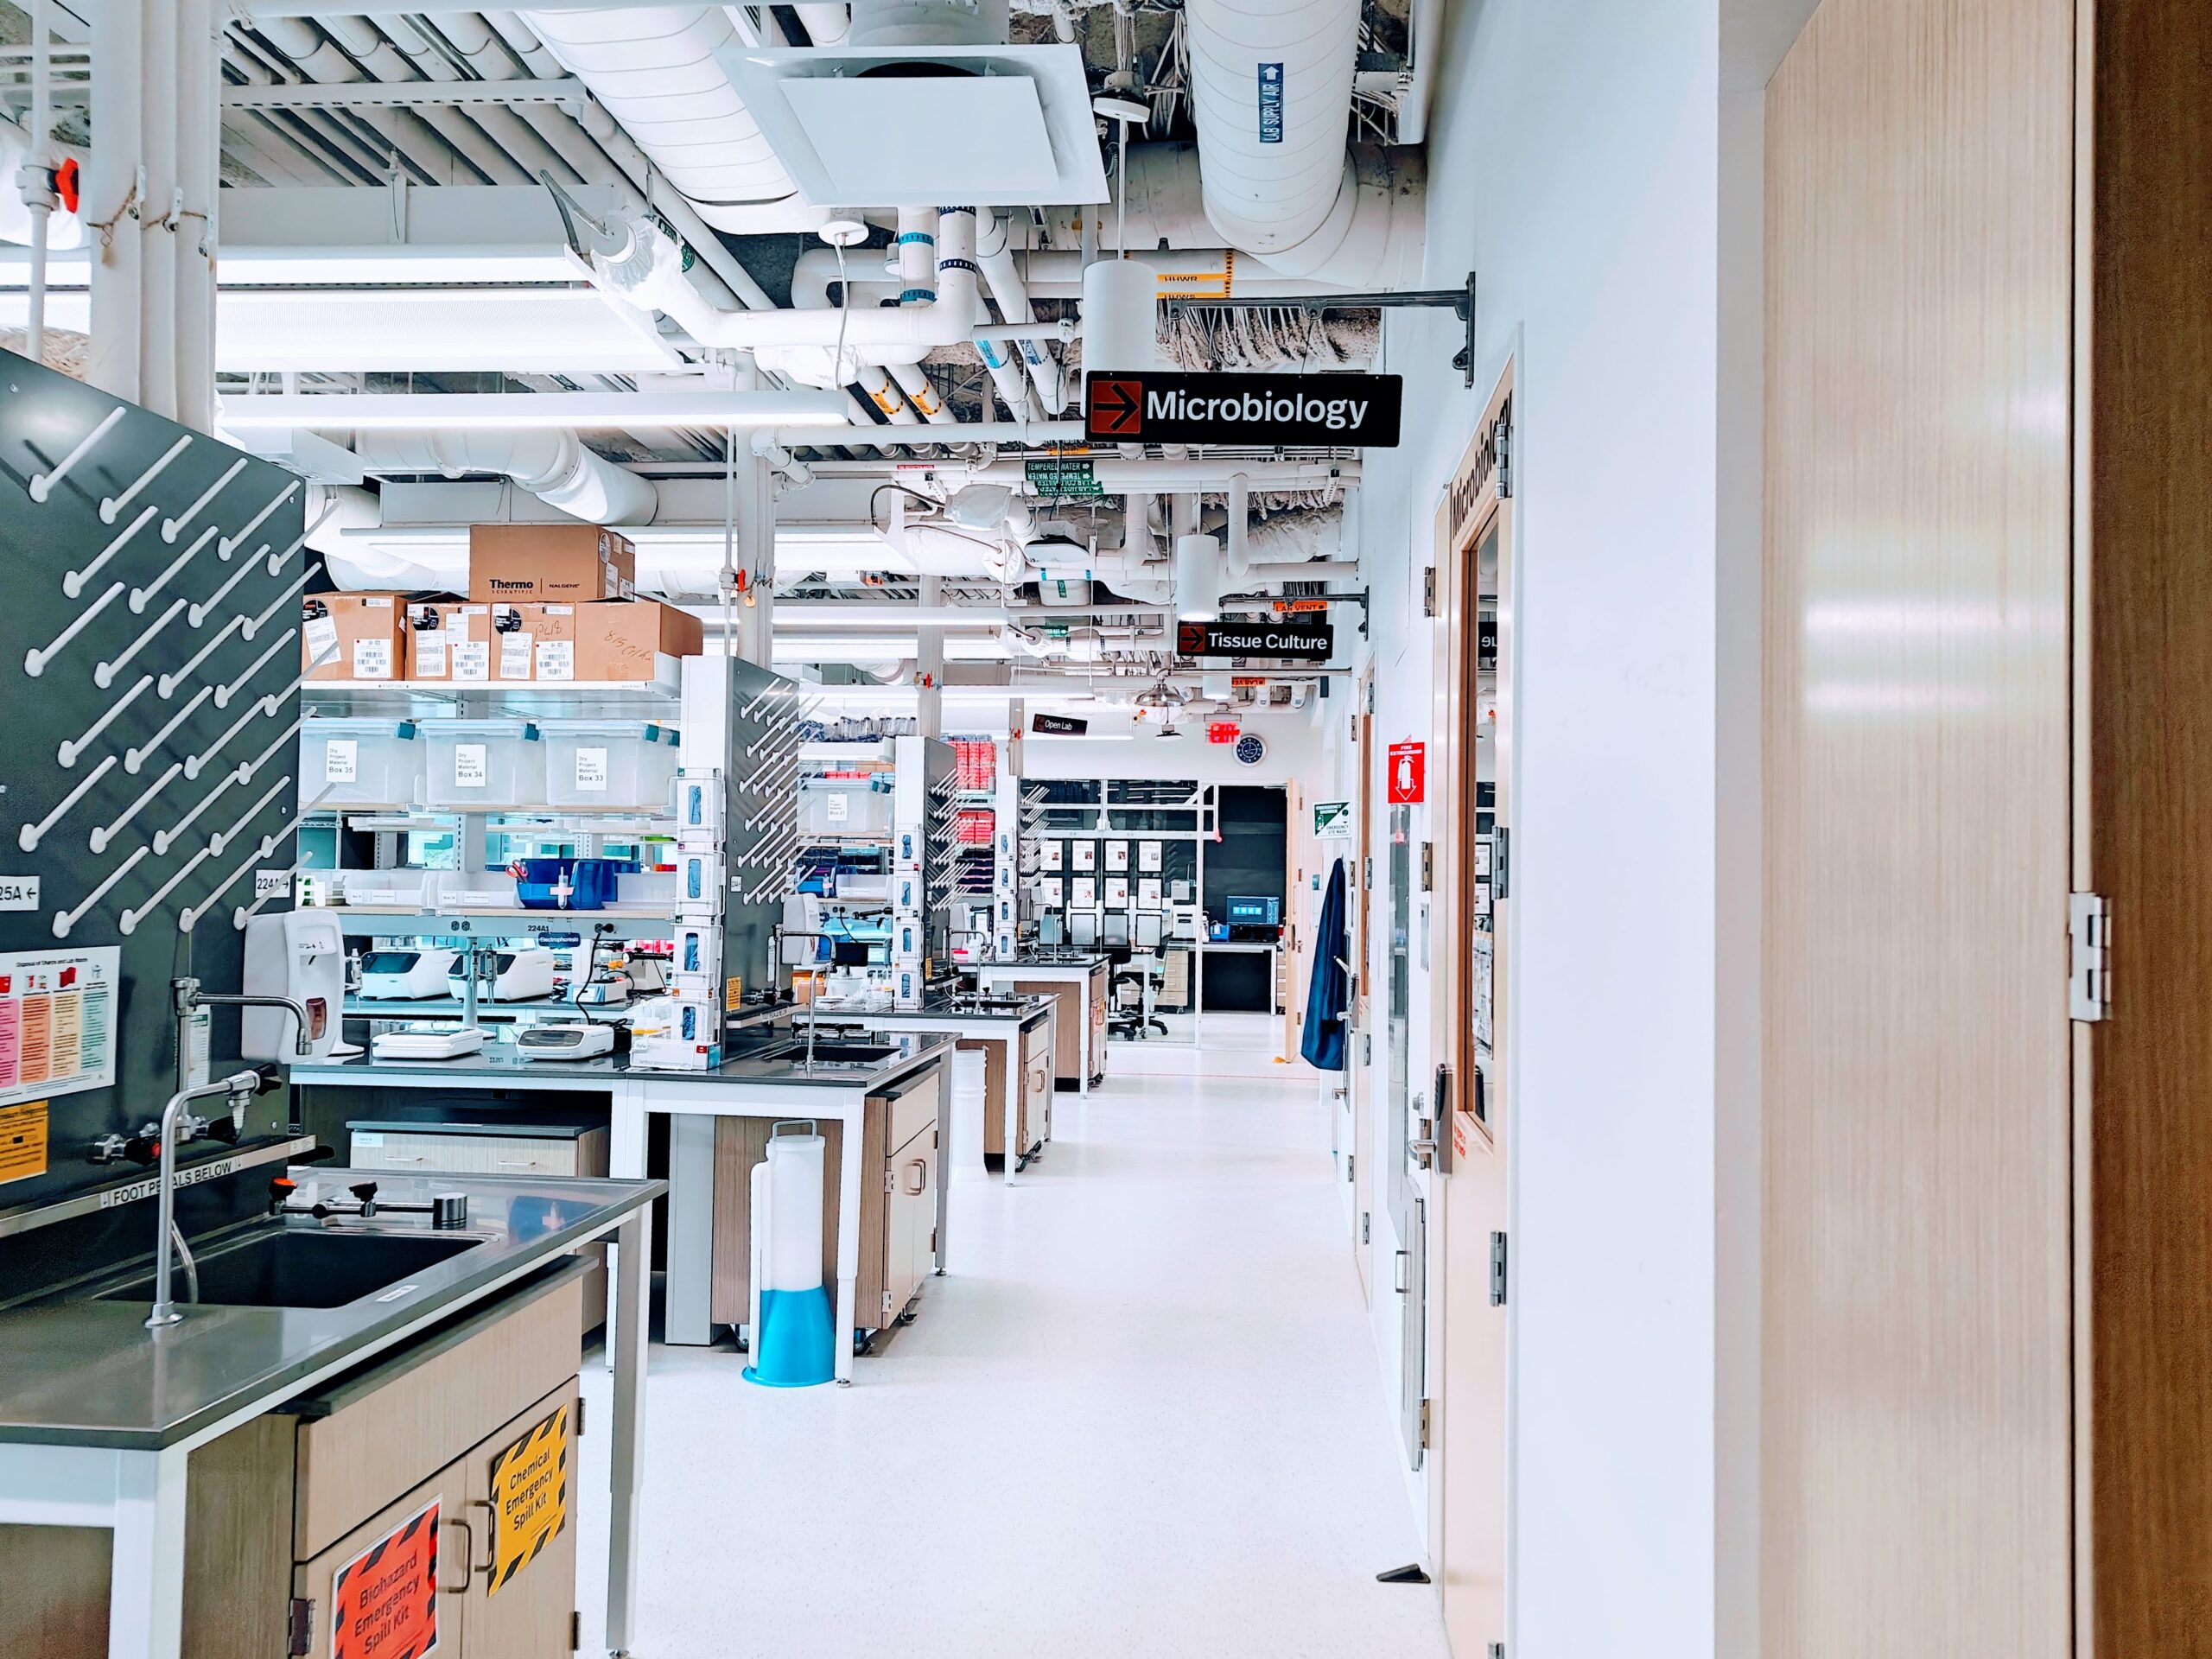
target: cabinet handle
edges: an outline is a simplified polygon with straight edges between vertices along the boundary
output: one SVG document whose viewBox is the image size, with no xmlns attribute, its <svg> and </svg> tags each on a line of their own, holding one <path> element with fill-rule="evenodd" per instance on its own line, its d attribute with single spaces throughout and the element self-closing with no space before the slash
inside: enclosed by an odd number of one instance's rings
<svg viewBox="0 0 2212 1659">
<path fill-rule="evenodd" d="M 472 1562 L 472 1572 L 482 1572 L 488 1578 L 496 1570 L 497 1516 L 493 1503 L 485 1500 L 468 1500 L 468 1508 L 482 1509 L 486 1513 L 487 1553 L 486 1560 L 480 1564 Z M 473 1531 L 471 1532 L 471 1553 L 473 1557 Z"/>
<path fill-rule="evenodd" d="M 474 1561 L 474 1529 L 463 1516 L 456 1515 L 451 1517 L 448 1524 L 464 1534 L 464 1546 L 462 1554 L 463 1575 L 458 1586 L 441 1586 L 442 1592 L 450 1595 L 465 1595 L 470 1591 Z"/>
<path fill-rule="evenodd" d="M 911 1184 L 906 1188 L 909 1194 L 918 1196 L 927 1189 L 927 1166 L 925 1160 L 918 1159 L 910 1161 L 907 1166 Z"/>
</svg>

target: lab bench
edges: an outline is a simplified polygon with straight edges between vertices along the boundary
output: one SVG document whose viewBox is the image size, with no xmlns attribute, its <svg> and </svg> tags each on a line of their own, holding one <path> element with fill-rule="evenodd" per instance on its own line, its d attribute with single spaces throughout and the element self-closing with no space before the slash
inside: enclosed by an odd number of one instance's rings
<svg viewBox="0 0 2212 1659">
<path fill-rule="evenodd" d="M 1020 957 L 1013 962 L 977 964 L 973 969 L 979 988 L 987 994 L 1046 995 L 1055 1001 L 1054 1081 L 1056 1088 L 1087 1095 L 1091 1087 L 1104 1081 L 1110 959 L 1104 955 L 1070 952 Z"/>
</svg>

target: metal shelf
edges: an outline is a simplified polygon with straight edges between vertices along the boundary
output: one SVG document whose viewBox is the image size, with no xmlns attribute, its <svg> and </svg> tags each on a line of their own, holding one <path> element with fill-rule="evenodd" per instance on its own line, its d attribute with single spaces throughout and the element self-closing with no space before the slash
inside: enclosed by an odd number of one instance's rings
<svg viewBox="0 0 2212 1659">
<path fill-rule="evenodd" d="M 658 654 L 653 680 L 629 682 L 498 682 L 457 683 L 448 680 L 376 682 L 306 681 L 301 685 L 302 705 L 312 714 L 328 717 L 485 718 L 512 716 L 542 718 L 587 718 L 626 715 L 664 718 L 675 712 L 681 701 L 681 658 Z"/>
<path fill-rule="evenodd" d="M 677 925 L 672 906 L 611 907 L 596 910 L 547 910 L 515 907 L 418 910 L 375 906 L 331 906 L 346 936 L 379 938 L 456 936 L 499 938 L 575 934 L 589 939 L 603 926 L 613 930 L 605 936 L 623 941 L 666 938 Z"/>
</svg>

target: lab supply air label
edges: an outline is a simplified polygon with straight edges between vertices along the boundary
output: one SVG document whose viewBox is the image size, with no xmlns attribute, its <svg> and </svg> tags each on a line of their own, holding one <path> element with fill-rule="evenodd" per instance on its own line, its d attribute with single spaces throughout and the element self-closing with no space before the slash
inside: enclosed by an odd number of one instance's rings
<svg viewBox="0 0 2212 1659">
<path fill-rule="evenodd" d="M 498 1454 L 492 1466 L 493 1502 L 496 1514 L 492 1567 L 486 1594 L 496 1595 L 565 1527 L 569 1508 L 569 1408 L 564 1404 Z"/>
<path fill-rule="evenodd" d="M 73 950 L 0 953 L 0 1106 L 108 1086 L 114 1082 L 114 1015 L 119 975 L 119 948 L 106 946 Z"/>
</svg>

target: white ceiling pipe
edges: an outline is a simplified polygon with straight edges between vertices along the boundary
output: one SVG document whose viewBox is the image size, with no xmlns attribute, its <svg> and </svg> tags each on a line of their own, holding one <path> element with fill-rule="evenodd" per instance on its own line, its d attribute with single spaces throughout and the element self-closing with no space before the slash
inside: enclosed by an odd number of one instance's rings
<svg viewBox="0 0 2212 1659">
<path fill-rule="evenodd" d="M 404 173 L 435 179 L 452 170 L 449 147 L 410 110 L 397 109 L 384 112 L 391 118 L 379 127 L 388 147 L 385 155 L 372 154 L 359 131 L 338 114 L 322 110 L 289 112 L 315 141 L 310 153 L 330 157 L 328 163 L 348 183 L 358 182 L 362 175 L 378 178 L 394 163 Z M 228 36 L 223 45 L 223 62 L 239 72 L 248 87 L 302 84 L 264 62 L 258 48 Z M 315 45 L 342 65 L 343 54 L 316 36 Z M 290 133 L 294 129 L 276 126 L 270 111 L 272 130 Z M 315 79 L 302 69 L 306 83 Z"/>
<path fill-rule="evenodd" d="M 853 0 L 846 45 L 855 48 L 927 48 L 1003 44 L 1008 40 L 1010 20 L 1009 0 Z"/>
<path fill-rule="evenodd" d="M 1142 265 L 1154 272 L 1157 299 L 1246 297 L 1261 300 L 1323 296 L 1346 289 L 1345 283 L 1283 276 L 1222 249 L 1175 251 L 1134 250 L 1123 263 Z M 1019 260 L 1033 299 L 1081 298 L 1085 265 L 1081 255 L 1074 250 L 1039 250 L 1022 255 Z"/>
<path fill-rule="evenodd" d="M 818 48 L 837 45 L 846 41 L 850 26 L 849 9 L 846 4 L 801 3 L 792 8 L 806 29 L 811 44 Z"/>
<path fill-rule="evenodd" d="M 1410 79 L 1400 101 L 1395 127 L 1397 143 L 1408 146 L 1421 144 L 1426 141 L 1429 109 L 1433 92 L 1436 64 L 1443 51 L 1442 26 L 1444 0 L 1411 0 L 1408 29 L 1411 60 Z"/>
<path fill-rule="evenodd" d="M 377 429 L 353 434 L 354 448 L 371 473 L 439 472 L 455 476 L 470 473 L 501 474 L 556 508 L 586 523 L 616 526 L 650 524 L 658 510 L 658 493 L 652 483 L 604 460 L 582 444 L 573 432 L 550 430 L 448 429 L 430 431 Z"/>
<path fill-rule="evenodd" d="M 1024 444 L 1033 446 L 1084 443 L 1084 428 L 1080 420 L 962 423 L 957 429 L 941 435 L 946 442 Z M 756 436 L 755 443 L 766 442 L 789 448 L 803 445 L 818 447 L 826 442 L 846 448 L 866 447 L 882 448 L 896 442 L 912 442 L 912 434 L 889 435 L 880 429 L 842 429 L 829 435 L 817 429 L 792 427 L 774 429 Z"/>
<path fill-rule="evenodd" d="M 328 393 L 245 395 L 226 399 L 220 423 L 231 430 L 277 428 L 512 429 L 531 428 L 577 429 L 675 428 L 752 429 L 784 420 L 810 436 L 798 441 L 817 443 L 842 442 L 846 401 L 832 394 L 792 391 L 724 391 L 703 388 L 659 392 L 443 393 Z"/>
<path fill-rule="evenodd" d="M 1144 490 L 1162 493 L 1224 488 L 1234 474 L 1243 471 L 1256 486 L 1270 490 L 1308 490 L 1356 485 L 1360 480 L 1361 463 L 1354 460 L 1255 461 L 1241 458 L 1128 459 L 1109 454 L 1086 457 L 1100 485 L 1109 493 Z M 967 469 L 962 476 L 976 482 L 1020 484 L 1025 480 L 1026 461 L 1017 458 Z M 824 470 L 836 473 L 843 468 L 834 464 Z M 962 428 L 963 437 L 975 428 Z"/>
<path fill-rule="evenodd" d="M 1226 546 L 1226 567 L 1230 576 L 1243 578 L 1250 573 L 1249 477 L 1242 471 L 1232 474 L 1229 480 Z"/>
<path fill-rule="evenodd" d="M 1185 11 L 1192 115 L 1198 138 L 1205 211 L 1229 245 L 1265 257 L 1294 248 L 1321 228 L 1336 202 L 1344 178 L 1357 50 L 1361 0 L 1189 0 Z"/>
<path fill-rule="evenodd" d="M 477 105 L 458 113 L 478 127 L 532 180 L 543 169 L 563 182 L 603 182 L 575 173 L 536 128 L 512 108 L 494 105 Z M 414 22 L 403 16 L 388 14 L 378 16 L 378 24 L 391 38 L 397 53 L 426 79 L 448 83 L 462 78 L 461 72 Z"/>
<path fill-rule="evenodd" d="M 586 86 L 712 227 L 737 234 L 810 226 L 808 211 L 791 178 L 712 55 L 720 48 L 744 45 L 724 8 L 659 7 L 522 12 L 523 18 L 548 50 Z"/>
<path fill-rule="evenodd" d="M 1009 324 L 1033 323 L 1036 318 L 1024 281 L 1009 247 L 1008 219 L 1000 213 L 978 218 L 977 257 L 988 291 Z M 1034 338 L 1014 341 L 1016 351 L 1036 389 L 1042 412 L 1056 416 L 1067 405 L 1066 379 L 1062 364 L 1046 345 Z M 987 365 L 1002 354 L 992 349 L 996 342 L 978 339 Z M 1009 398 L 1007 403 L 1011 412 L 1020 413 L 1020 405 Z"/>
</svg>

